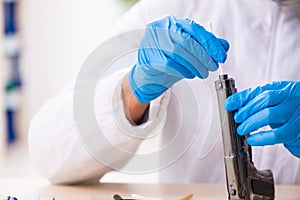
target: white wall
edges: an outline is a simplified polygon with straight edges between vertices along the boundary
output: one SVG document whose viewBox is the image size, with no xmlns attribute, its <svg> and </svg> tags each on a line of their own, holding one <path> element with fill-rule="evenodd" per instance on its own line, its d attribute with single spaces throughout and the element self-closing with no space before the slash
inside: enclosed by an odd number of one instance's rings
<svg viewBox="0 0 300 200">
<path fill-rule="evenodd" d="M 21 33 L 23 41 L 22 58 L 22 73 L 24 81 L 25 99 L 25 105 L 27 116 L 27 123 L 46 100 L 58 93 L 66 84 L 76 77 L 77 72 L 86 58 L 105 38 L 109 37 L 110 28 L 119 14 L 124 12 L 125 8 L 116 0 L 21 0 L 21 18 L 22 26 Z"/>
</svg>

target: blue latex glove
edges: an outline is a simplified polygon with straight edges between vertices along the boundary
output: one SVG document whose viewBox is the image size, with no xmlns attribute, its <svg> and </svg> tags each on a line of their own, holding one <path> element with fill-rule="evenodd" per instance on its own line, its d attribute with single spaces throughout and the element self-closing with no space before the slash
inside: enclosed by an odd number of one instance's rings
<svg viewBox="0 0 300 200">
<path fill-rule="evenodd" d="M 281 82 L 275 82 L 252 89 L 248 89 L 230 96 L 225 103 L 225 109 L 232 111 L 236 110 L 234 117 L 235 121 L 240 124 L 237 130 L 239 135 L 245 135 L 267 125 L 268 125 L 272 128 L 266 131 L 261 131 L 257 133 L 250 135 L 247 140 L 250 145 L 258 146 L 278 144 L 279 143 L 283 143 L 286 148 L 295 156 L 300 157 L 300 82 L 285 81 Z"/>
<path fill-rule="evenodd" d="M 202 79 L 206 78 L 210 71 L 214 71 L 218 69 L 218 62 L 225 62 L 229 45 L 226 40 L 216 38 L 212 33 L 206 31 L 203 27 L 188 19 L 182 19 L 170 16 L 149 24 L 148 25 L 138 51 L 138 60 L 136 64 L 130 71 L 128 78 L 130 86 L 137 100 L 142 103 L 146 103 L 158 97 L 175 83 L 184 78 L 192 79 L 196 76 Z"/>
</svg>

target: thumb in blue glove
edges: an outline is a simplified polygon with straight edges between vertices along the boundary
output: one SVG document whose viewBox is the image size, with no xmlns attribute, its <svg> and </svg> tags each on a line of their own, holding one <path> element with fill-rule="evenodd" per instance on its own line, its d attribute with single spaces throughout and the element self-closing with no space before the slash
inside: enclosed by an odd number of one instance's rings
<svg viewBox="0 0 300 200">
<path fill-rule="evenodd" d="M 138 60 L 136 64 L 131 70 L 128 77 L 129 84 L 135 96 L 140 103 L 146 103 L 158 97 L 175 83 L 184 78 L 192 79 L 196 76 L 202 79 L 206 78 L 210 71 L 214 71 L 218 69 L 218 62 L 225 62 L 229 45 L 226 40 L 216 38 L 212 33 L 206 31 L 203 27 L 188 19 L 182 19 L 170 16 L 148 24 L 143 38 L 138 51 Z"/>
<path fill-rule="evenodd" d="M 235 121 L 240 124 L 237 130 L 239 135 L 245 135 L 257 130 L 262 127 L 269 125 L 270 126 L 270 130 L 258 132 L 249 136 L 247 140 L 250 145 L 258 146 L 278 144 L 279 143 L 283 143 L 286 148 L 295 156 L 300 157 L 300 82 L 286 81 L 275 82 L 254 88 L 255 89 L 248 89 L 238 93 L 234 94 L 227 99 L 224 106 L 226 110 L 231 111 L 237 110 L 234 116 Z"/>
</svg>

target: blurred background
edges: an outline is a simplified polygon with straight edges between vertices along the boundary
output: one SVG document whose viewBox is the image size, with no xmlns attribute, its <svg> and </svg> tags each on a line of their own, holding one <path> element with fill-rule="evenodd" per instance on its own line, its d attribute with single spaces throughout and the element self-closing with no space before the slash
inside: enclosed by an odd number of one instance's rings
<svg viewBox="0 0 300 200">
<path fill-rule="evenodd" d="M 111 28 L 117 18 L 137 2 L 136 0 L 43 0 L 2 0 L 0 12 L 0 77 L 0 178 L 41 178 L 41 176 L 30 163 L 28 155 L 27 138 L 28 127 L 31 119 L 43 104 L 50 98 L 56 95 L 66 84 L 75 79 L 77 73 L 87 56 L 103 41 L 110 37 Z M 130 182 L 152 182 L 158 180 L 155 174 L 146 175 L 142 180 L 139 177 L 116 173 L 111 173 L 103 178 L 103 181 Z"/>
</svg>

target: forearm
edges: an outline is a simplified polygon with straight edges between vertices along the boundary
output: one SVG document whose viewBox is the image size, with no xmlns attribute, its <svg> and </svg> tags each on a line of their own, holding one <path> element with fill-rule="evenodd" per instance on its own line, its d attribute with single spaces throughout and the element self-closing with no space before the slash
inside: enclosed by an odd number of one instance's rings
<svg viewBox="0 0 300 200">
<path fill-rule="evenodd" d="M 149 103 L 143 104 L 138 101 L 134 95 L 130 87 L 128 80 L 128 75 L 127 73 L 123 80 L 122 87 L 122 96 L 124 108 L 125 115 L 126 117 L 131 123 L 136 124 L 140 121 L 148 107 L 149 107 Z"/>
</svg>

